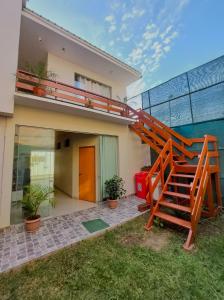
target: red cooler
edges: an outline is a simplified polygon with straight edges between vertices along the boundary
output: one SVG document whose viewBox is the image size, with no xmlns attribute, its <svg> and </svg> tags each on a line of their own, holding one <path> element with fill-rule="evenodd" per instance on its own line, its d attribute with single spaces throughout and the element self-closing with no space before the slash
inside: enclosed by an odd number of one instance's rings
<svg viewBox="0 0 224 300">
<path fill-rule="evenodd" d="M 146 199 L 147 192 L 146 187 L 146 178 L 148 174 L 148 172 L 142 171 L 143 172 L 136 173 L 135 176 L 135 184 L 136 196 L 143 199 Z"/>
</svg>

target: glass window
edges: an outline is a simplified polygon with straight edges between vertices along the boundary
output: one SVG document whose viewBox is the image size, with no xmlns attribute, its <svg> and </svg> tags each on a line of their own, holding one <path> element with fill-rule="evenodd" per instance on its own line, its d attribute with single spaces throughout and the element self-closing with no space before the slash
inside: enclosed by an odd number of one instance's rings
<svg viewBox="0 0 224 300">
<path fill-rule="evenodd" d="M 144 109 L 149 107 L 150 105 L 149 94 L 147 90 L 146 92 L 142 93 L 142 108 Z"/>
<path fill-rule="evenodd" d="M 13 180 L 12 189 L 11 219 L 11 224 L 20 223 L 23 219 L 23 212 L 22 207 L 19 201 L 22 199 L 26 186 L 33 184 L 43 185 L 53 188 L 54 182 L 54 159 L 55 135 L 54 130 L 31 127 L 23 126 L 17 126 L 15 139 L 14 150 Z M 49 206 L 43 203 L 41 207 L 41 216 L 49 216 Z"/>
<path fill-rule="evenodd" d="M 168 126 L 170 126 L 170 115 L 169 102 L 168 102 L 152 107 L 151 108 L 151 115 L 158 119 L 162 122 Z"/>
<path fill-rule="evenodd" d="M 191 123 L 192 121 L 191 111 L 190 104 L 190 100 L 189 95 L 170 101 L 171 117 L 171 126 L 177 126 Z"/>
<path fill-rule="evenodd" d="M 194 122 L 198 122 L 210 120 L 215 119 L 224 118 L 224 83 L 222 83 L 215 86 L 210 87 L 201 91 L 200 91 L 193 93 L 191 97 L 192 103 L 193 116 Z"/>
<path fill-rule="evenodd" d="M 86 90 L 99 95 L 109 98 L 111 98 L 111 87 L 108 86 L 101 83 L 88 78 L 79 74 L 75 73 L 75 79 L 74 86 L 81 89 Z"/>
<path fill-rule="evenodd" d="M 151 109 L 149 108 L 143 110 L 145 111 L 145 112 L 149 114 L 151 114 Z"/>
<path fill-rule="evenodd" d="M 224 56 L 223 56 L 192 70 L 188 72 L 189 83 L 191 92 L 208 87 L 208 86 L 224 81 Z"/>
<path fill-rule="evenodd" d="M 150 99 L 151 105 L 156 105 L 156 104 L 164 102 L 171 99 L 179 97 L 183 95 L 185 95 L 190 92 L 189 91 L 186 73 L 181 75 L 180 75 L 150 90 Z"/>
</svg>

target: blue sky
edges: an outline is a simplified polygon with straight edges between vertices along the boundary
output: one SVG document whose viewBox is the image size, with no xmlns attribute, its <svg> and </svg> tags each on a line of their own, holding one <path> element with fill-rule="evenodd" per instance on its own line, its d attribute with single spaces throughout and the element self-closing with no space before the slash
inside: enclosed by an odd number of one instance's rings
<svg viewBox="0 0 224 300">
<path fill-rule="evenodd" d="M 165 81 L 179 74 L 224 54 L 224 0 L 80 0 L 29 0 L 28 7 L 108 52 L 138 69 L 142 72 L 143 78 L 131 86 L 128 90 L 129 97 Z"/>
</svg>

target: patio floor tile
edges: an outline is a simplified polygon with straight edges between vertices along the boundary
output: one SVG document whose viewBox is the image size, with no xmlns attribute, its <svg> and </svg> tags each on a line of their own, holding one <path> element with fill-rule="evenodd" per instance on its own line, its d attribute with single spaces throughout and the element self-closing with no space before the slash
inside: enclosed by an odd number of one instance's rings
<svg viewBox="0 0 224 300">
<path fill-rule="evenodd" d="M 137 209 L 137 205 L 141 203 L 140 199 L 134 196 L 130 196 L 120 200 L 117 208 L 113 210 L 107 207 L 106 203 L 101 203 L 95 207 L 65 215 L 42 220 L 41 226 L 38 232 L 34 233 L 27 233 L 24 228 L 24 224 L 15 225 L 5 229 L 0 232 L 0 272 L 6 271 L 12 268 L 29 261 L 38 258 L 56 250 L 75 243 L 81 240 L 97 234 L 97 232 L 89 233 L 82 224 L 83 222 L 99 218 L 109 224 L 109 228 L 120 224 L 140 215 L 141 214 Z"/>
</svg>

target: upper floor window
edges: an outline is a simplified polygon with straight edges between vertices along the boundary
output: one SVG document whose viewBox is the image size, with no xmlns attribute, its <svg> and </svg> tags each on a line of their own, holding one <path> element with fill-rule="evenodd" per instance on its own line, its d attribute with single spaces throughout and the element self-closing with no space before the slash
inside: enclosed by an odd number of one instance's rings
<svg viewBox="0 0 224 300">
<path fill-rule="evenodd" d="M 75 84 L 74 82 L 75 87 L 89 91 L 93 93 L 98 94 L 105 97 L 110 98 L 111 98 L 111 91 L 112 91 L 111 87 L 96 81 L 86 77 L 79 74 L 75 73 Z"/>
</svg>

